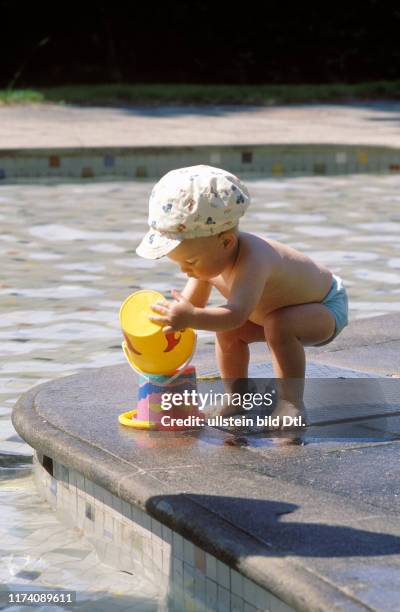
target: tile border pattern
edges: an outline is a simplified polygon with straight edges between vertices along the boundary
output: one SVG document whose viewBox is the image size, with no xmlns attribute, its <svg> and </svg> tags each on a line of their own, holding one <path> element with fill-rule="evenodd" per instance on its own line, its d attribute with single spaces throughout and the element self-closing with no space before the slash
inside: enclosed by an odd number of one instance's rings
<svg viewBox="0 0 400 612">
<path fill-rule="evenodd" d="M 336 175 L 363 173 L 400 173 L 400 149 L 375 146 L 335 145 L 246 145 L 214 146 L 126 147 L 105 147 L 52 149 L 0 149 L 0 181 L 22 178 L 68 178 L 91 179 L 100 177 L 134 179 L 151 179 L 156 178 L 175 168 L 200 164 L 205 164 L 225 168 L 231 172 L 256 174 L 265 177 Z"/>
<path fill-rule="evenodd" d="M 159 586 L 161 599 L 168 610 L 202 612 L 254 612 L 268 610 L 274 612 L 289 612 L 293 609 L 260 586 L 158 521 L 137 506 L 124 501 L 102 487 L 94 483 L 75 470 L 46 457 L 44 462 L 42 453 L 35 452 L 33 460 L 35 480 L 40 493 L 55 511 L 60 520 L 69 526 L 81 528 L 94 547 L 101 561 L 123 571 L 134 575 L 140 573 Z"/>
</svg>

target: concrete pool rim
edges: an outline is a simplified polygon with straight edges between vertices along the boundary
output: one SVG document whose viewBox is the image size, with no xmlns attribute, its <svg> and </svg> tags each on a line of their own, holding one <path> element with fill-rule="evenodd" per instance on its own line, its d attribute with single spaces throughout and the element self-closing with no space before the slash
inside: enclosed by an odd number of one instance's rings
<svg viewBox="0 0 400 612">
<path fill-rule="evenodd" d="M 35 397 L 49 382 L 35 386 L 20 397 L 13 412 L 12 421 L 16 429 L 30 445 L 46 457 L 72 468 L 126 502 L 136 505 L 154 518 L 185 537 L 262 587 L 290 606 L 304 605 L 310 610 L 328 609 L 332 602 L 345 604 L 348 600 L 347 596 L 304 569 L 294 564 L 288 565 L 282 553 L 281 558 L 269 559 L 266 567 L 259 567 L 253 557 L 245 558 L 249 536 L 233 528 L 185 495 L 177 497 L 156 489 L 154 480 L 141 473 L 128 489 L 123 483 L 126 473 L 126 465 L 117 457 L 81 439 L 74 438 L 55 426 L 40 415 L 35 406 Z M 68 380 L 80 375 L 63 377 Z"/>
</svg>

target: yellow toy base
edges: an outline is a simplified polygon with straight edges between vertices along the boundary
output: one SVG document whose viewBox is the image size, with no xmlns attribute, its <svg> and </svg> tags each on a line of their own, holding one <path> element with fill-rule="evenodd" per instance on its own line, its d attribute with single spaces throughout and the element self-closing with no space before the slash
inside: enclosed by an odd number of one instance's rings
<svg viewBox="0 0 400 612">
<path fill-rule="evenodd" d="M 152 422 L 146 421 L 140 421 L 135 419 L 134 416 L 139 411 L 136 409 L 120 414 L 118 418 L 119 423 L 125 426 L 142 429 L 153 429 L 156 424 Z"/>
</svg>

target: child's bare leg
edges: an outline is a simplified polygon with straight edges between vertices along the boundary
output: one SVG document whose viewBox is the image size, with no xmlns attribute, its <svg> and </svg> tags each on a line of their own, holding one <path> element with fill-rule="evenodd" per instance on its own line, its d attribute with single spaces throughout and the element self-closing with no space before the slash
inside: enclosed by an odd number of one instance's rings
<svg viewBox="0 0 400 612">
<path fill-rule="evenodd" d="M 328 339 L 334 334 L 335 322 L 333 315 L 324 305 L 315 303 L 285 307 L 270 313 L 266 318 L 264 325 L 265 337 L 270 348 L 278 392 L 278 403 L 273 415 L 299 416 L 304 408 L 303 400 L 305 369 L 305 358 L 304 345 L 315 345 Z"/>
<path fill-rule="evenodd" d="M 216 332 L 216 342 L 215 346 L 217 363 L 219 370 L 222 379 L 227 380 L 242 378 L 246 378 L 248 374 L 249 354 L 250 354 L 248 344 L 242 340 L 236 330 L 231 330 L 227 332 Z"/>
<path fill-rule="evenodd" d="M 224 387 L 226 392 L 230 394 L 237 393 L 243 394 L 247 391 L 248 371 L 249 359 L 250 353 L 248 344 L 252 342 L 261 341 L 265 341 L 264 332 L 262 327 L 251 322 L 247 321 L 242 327 L 228 331 L 216 333 L 216 359 L 221 377 L 224 381 Z M 236 407 L 225 406 L 222 413 L 225 414 L 241 411 Z"/>
</svg>

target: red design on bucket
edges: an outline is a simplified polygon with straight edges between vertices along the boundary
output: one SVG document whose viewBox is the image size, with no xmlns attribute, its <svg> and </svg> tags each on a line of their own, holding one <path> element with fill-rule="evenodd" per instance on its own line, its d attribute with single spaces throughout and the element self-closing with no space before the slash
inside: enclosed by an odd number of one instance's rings
<svg viewBox="0 0 400 612">
<path fill-rule="evenodd" d="M 169 333 L 165 333 L 166 338 L 168 343 L 166 349 L 165 348 L 163 352 L 170 352 L 179 342 L 181 338 L 181 337 L 180 333 L 176 339 L 175 336 L 175 332 L 167 332 Z"/>
</svg>

